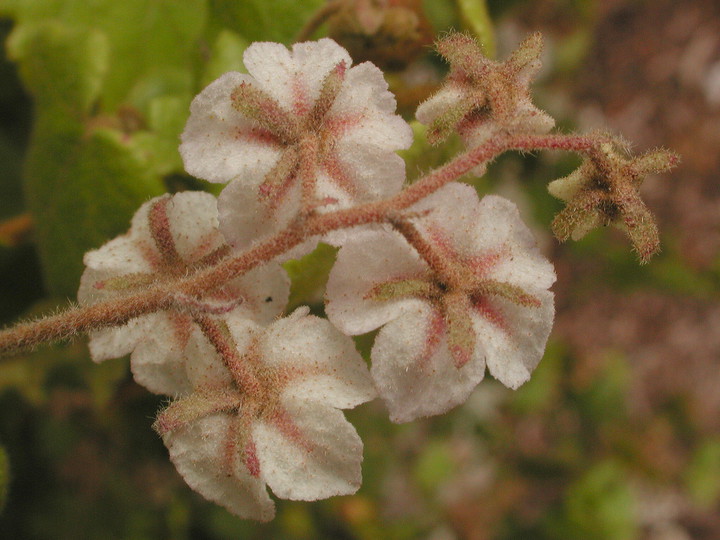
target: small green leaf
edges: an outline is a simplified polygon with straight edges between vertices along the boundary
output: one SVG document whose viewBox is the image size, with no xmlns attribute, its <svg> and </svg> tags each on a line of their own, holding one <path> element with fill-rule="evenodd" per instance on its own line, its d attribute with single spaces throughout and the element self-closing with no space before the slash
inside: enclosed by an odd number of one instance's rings
<svg viewBox="0 0 720 540">
<path fill-rule="evenodd" d="M 131 138 L 132 144 L 138 155 L 142 155 L 153 173 L 162 176 L 183 171 L 183 164 L 178 149 L 178 142 L 184 127 L 191 98 L 190 96 L 163 95 L 151 100 L 148 107 L 147 124 L 148 129 L 134 133 Z"/>
<path fill-rule="evenodd" d="M 566 491 L 562 516 L 554 525 L 557 534 L 552 537 L 563 538 L 581 538 L 587 540 L 629 540 L 637 538 L 637 527 L 634 514 L 634 498 L 627 481 L 627 472 L 613 462 L 607 461 L 596 465 L 588 471 Z"/>
<path fill-rule="evenodd" d="M 298 260 L 290 260 L 283 265 L 291 280 L 291 292 L 286 312 L 290 312 L 297 306 L 305 304 L 316 304 L 322 302 L 325 286 L 337 252 L 337 248 L 321 243 L 313 252 Z"/>
</svg>

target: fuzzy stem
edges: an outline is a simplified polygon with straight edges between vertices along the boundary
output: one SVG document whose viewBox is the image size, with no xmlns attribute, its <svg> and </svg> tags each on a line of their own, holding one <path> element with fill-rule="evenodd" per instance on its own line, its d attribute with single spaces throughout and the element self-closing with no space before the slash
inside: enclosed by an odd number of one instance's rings
<svg viewBox="0 0 720 540">
<path fill-rule="evenodd" d="M 310 39 L 316 30 L 318 30 L 329 18 L 340 10 L 343 4 L 342 0 L 332 0 L 323 6 L 313 14 L 310 20 L 307 21 L 305 25 L 298 34 L 295 40 L 296 43 L 306 41 Z"/>
<path fill-rule="evenodd" d="M 238 387 L 244 392 L 257 397 L 263 388 L 252 370 L 248 368 L 237 348 L 226 324 L 209 316 L 195 316 L 194 320 L 211 343 L 229 371 Z"/>
<path fill-rule="evenodd" d="M 0 357 L 14 355 L 40 344 L 71 338 L 77 334 L 123 324 L 140 315 L 172 308 L 178 294 L 198 298 L 252 269 L 284 253 L 312 236 L 322 235 L 334 230 L 372 223 L 387 222 L 390 218 L 451 182 L 458 179 L 478 165 L 489 161 L 501 153 L 512 149 L 524 151 L 550 149 L 591 153 L 601 141 L 598 137 L 571 135 L 550 134 L 546 135 L 508 135 L 491 140 L 456 157 L 445 165 L 430 172 L 410 186 L 389 199 L 322 214 L 316 214 L 291 225 L 283 231 L 236 256 L 221 260 L 216 266 L 208 267 L 188 276 L 160 283 L 144 291 L 91 305 L 72 308 L 57 315 L 17 325 L 0 332 Z"/>
</svg>

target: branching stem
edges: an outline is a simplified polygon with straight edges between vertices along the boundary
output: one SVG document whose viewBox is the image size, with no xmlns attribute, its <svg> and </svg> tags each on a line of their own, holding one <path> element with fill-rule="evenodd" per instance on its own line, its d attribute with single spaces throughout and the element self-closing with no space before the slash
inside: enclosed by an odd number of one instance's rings
<svg viewBox="0 0 720 540">
<path fill-rule="evenodd" d="M 0 332 L 0 357 L 12 356 L 41 344 L 72 338 L 78 334 L 124 324 L 135 317 L 161 310 L 171 309 L 178 294 L 198 298 L 252 269 L 286 252 L 310 237 L 326 234 L 331 231 L 372 223 L 385 222 L 450 182 L 458 179 L 480 164 L 486 163 L 505 151 L 512 150 L 528 151 L 550 149 L 588 153 L 593 152 L 601 142 L 597 136 L 551 134 L 547 135 L 508 135 L 497 137 L 456 157 L 443 166 L 430 172 L 395 196 L 382 201 L 370 203 L 347 209 L 314 215 L 294 223 L 284 230 L 238 255 L 222 259 L 214 266 L 207 267 L 191 275 L 157 284 L 139 293 L 90 305 L 71 308 L 61 313 L 34 321 L 22 323 Z"/>
</svg>

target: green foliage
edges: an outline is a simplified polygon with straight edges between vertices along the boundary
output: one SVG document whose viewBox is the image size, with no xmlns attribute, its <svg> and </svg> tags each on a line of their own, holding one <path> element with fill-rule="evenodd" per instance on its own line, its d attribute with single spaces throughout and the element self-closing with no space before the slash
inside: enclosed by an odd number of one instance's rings
<svg viewBox="0 0 720 540">
<path fill-rule="evenodd" d="M 596 465 L 575 482 L 566 493 L 560 515 L 550 528 L 553 532 L 552 537 L 557 539 L 580 538 L 587 540 L 628 540 L 636 538 L 637 532 L 634 514 L 634 500 L 633 495 L 627 483 L 625 471 L 613 462 L 605 461 Z"/>
<path fill-rule="evenodd" d="M 705 442 L 697 449 L 692 458 L 685 475 L 685 480 L 687 488 L 695 502 L 702 507 L 710 510 L 720 499 L 720 439 L 716 438 Z"/>
<path fill-rule="evenodd" d="M 305 0 L 301 2 L 281 0 L 245 0 L 240 2 L 235 0 L 210 0 L 211 10 L 215 23 L 221 26 L 226 26 L 249 41 L 265 41 L 290 42 L 298 34 L 303 23 L 325 2 L 322 0 Z"/>
<path fill-rule="evenodd" d="M 495 54 L 495 44 L 494 31 L 485 0 L 456 0 L 463 29 L 469 30 L 481 43 L 484 54 L 490 58 L 494 58 Z"/>
<path fill-rule="evenodd" d="M 0 445 L 0 514 L 4 509 L 7 498 L 10 480 L 10 466 L 7 454 L 4 448 Z"/>
<path fill-rule="evenodd" d="M 313 252 L 297 260 L 290 260 L 283 265 L 291 280 L 291 288 L 289 302 L 286 311 L 290 312 L 302 304 L 316 305 L 322 303 L 325 286 L 338 249 L 322 242 Z"/>
</svg>

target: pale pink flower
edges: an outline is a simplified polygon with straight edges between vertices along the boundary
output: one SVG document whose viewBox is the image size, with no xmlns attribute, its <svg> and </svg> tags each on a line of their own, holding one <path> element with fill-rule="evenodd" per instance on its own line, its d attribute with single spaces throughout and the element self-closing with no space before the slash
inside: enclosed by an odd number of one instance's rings
<svg viewBox="0 0 720 540">
<path fill-rule="evenodd" d="M 86 269 L 82 277 L 78 297 L 80 304 L 89 304 L 135 292 L 162 280 L 177 278 L 204 266 L 214 264 L 230 252 L 218 228 L 216 197 L 205 192 L 183 192 L 155 198 L 141 206 L 133 218 L 129 232 L 86 254 L 84 260 Z M 92 358 L 97 362 L 131 353 L 131 367 L 136 381 L 155 393 L 174 394 L 187 388 L 187 380 L 180 365 L 184 360 L 184 350 L 193 328 L 193 313 L 230 313 L 265 323 L 269 322 L 283 311 L 289 295 L 289 281 L 284 270 L 275 262 L 255 268 L 242 276 L 229 282 L 203 298 L 177 297 L 174 307 L 135 318 L 124 325 L 91 332 L 89 345 Z"/>
<path fill-rule="evenodd" d="M 404 232 L 374 231 L 350 239 L 340 250 L 326 289 L 328 318 L 343 332 L 350 335 L 363 334 L 382 326 L 371 352 L 373 378 L 394 422 L 405 422 L 419 417 L 440 414 L 463 402 L 483 377 L 486 365 L 492 375 L 505 385 L 514 389 L 526 382 L 541 358 L 554 316 L 553 295 L 548 289 L 556 278 L 552 266 L 540 253 L 529 230 L 522 222 L 515 204 L 496 196 L 486 196 L 480 202 L 474 189 L 468 185 L 452 183 L 410 208 L 405 221 L 396 220 L 395 227 Z"/>
<path fill-rule="evenodd" d="M 318 41 L 295 44 L 290 50 L 278 43 L 254 43 L 244 53 L 244 62 L 249 74 L 227 73 L 204 89 L 193 102 L 180 149 L 188 173 L 213 182 L 232 182 L 220 195 L 220 212 L 223 231 L 232 245 L 242 247 L 261 236 L 285 226 L 301 212 L 333 209 L 384 198 L 400 190 L 404 179 L 404 161 L 393 151 L 409 147 L 413 137 L 409 125 L 394 113 L 396 104 L 379 68 L 368 62 L 352 67 L 349 53 L 333 41 L 326 38 Z"/>
<path fill-rule="evenodd" d="M 239 516 L 267 521 L 274 516 L 274 505 L 267 492 L 266 485 L 280 498 L 296 500 L 313 500 L 354 493 L 361 483 L 362 441 L 339 409 L 351 408 L 374 398 L 376 394 L 364 362 L 355 349 L 352 339 L 341 334 L 326 320 L 308 314 L 307 308 L 300 308 L 287 318 L 277 320 L 266 328 L 234 315 L 227 317 L 223 337 L 233 344 L 221 357 L 201 333 L 196 333 L 188 350 L 187 374 L 193 385 L 193 392 L 182 396 L 159 415 L 154 427 L 162 436 L 177 469 L 193 489 Z"/>
</svg>

